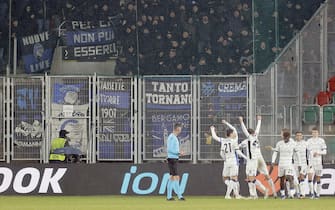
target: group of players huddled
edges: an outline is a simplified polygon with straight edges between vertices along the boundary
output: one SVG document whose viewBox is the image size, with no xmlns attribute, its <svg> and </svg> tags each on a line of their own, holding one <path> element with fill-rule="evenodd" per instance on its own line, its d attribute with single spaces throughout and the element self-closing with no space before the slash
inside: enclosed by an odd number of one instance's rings
<svg viewBox="0 0 335 210">
<path fill-rule="evenodd" d="M 317 128 L 312 128 L 312 137 L 307 140 L 303 140 L 303 134 L 299 131 L 295 133 L 295 140 L 292 139 L 289 129 L 282 129 L 281 136 L 282 139 L 276 144 L 275 148 L 268 146 L 264 148 L 273 151 L 271 169 L 275 163 L 279 154 L 278 173 L 278 177 L 280 180 L 280 197 L 283 199 L 288 198 L 305 198 L 306 194 L 311 198 L 319 198 L 321 187 L 320 179 L 322 174 L 322 155 L 326 155 L 327 149 L 324 139 L 319 137 L 319 132 Z M 239 172 L 239 160 L 237 156 L 241 157 L 246 160 L 246 173 L 250 196 L 250 199 L 258 199 L 256 187 L 262 190 L 264 194 L 264 198 L 268 198 L 269 190 L 256 178 L 257 172 L 263 174 L 267 180 L 271 189 L 274 198 L 277 198 L 274 182 L 271 178 L 262 154 L 258 136 L 261 124 L 261 116 L 257 116 L 257 125 L 255 130 L 251 128 L 247 129 L 243 121 L 243 117 L 239 117 L 242 130 L 247 138 L 239 144 L 237 131 L 233 126 L 224 120 L 222 122 L 229 127 L 226 131 L 226 138 L 218 137 L 215 131 L 215 127 L 211 125 L 211 133 L 213 139 L 221 143 L 221 149 L 220 154 L 224 161 L 223 171 L 222 172 L 223 180 L 227 187 L 225 198 L 230 200 L 232 192 L 236 199 L 240 199 L 238 176 Z M 306 193 L 304 184 L 306 176 L 308 177 L 308 192 Z M 245 152 L 244 154 L 241 152 L 242 148 Z"/>
<path fill-rule="evenodd" d="M 275 148 L 266 145 L 266 149 L 273 151 L 272 162 L 270 170 L 271 171 L 279 153 L 278 174 L 280 181 L 280 196 L 282 199 L 291 198 L 304 198 L 306 194 L 304 185 L 306 176 L 308 176 L 308 195 L 312 198 L 319 198 L 321 187 L 320 179 L 322 174 L 322 155 L 326 155 L 327 149 L 324 139 L 319 137 L 319 132 L 317 128 L 312 128 L 312 137 L 307 140 L 303 140 L 303 134 L 299 131 L 295 133 L 295 140 L 292 139 L 289 129 L 282 129 L 281 136 L 282 139 L 277 143 Z M 262 190 L 264 194 L 264 198 L 268 198 L 269 190 L 256 177 L 258 172 L 264 175 L 271 189 L 273 197 L 277 198 L 274 182 L 270 176 L 266 164 L 262 155 L 258 135 L 260 131 L 261 123 L 261 116 L 257 116 L 257 124 L 256 129 L 246 128 L 242 117 L 239 117 L 240 124 L 243 132 L 247 138 L 239 144 L 238 141 L 238 134 L 236 130 L 231 124 L 224 120 L 222 122 L 229 127 L 226 131 L 226 138 L 218 137 L 214 126 L 210 127 L 213 139 L 221 143 L 221 147 L 220 154 L 224 161 L 222 174 L 223 180 L 227 187 L 225 198 L 232 199 L 231 194 L 237 199 L 241 199 L 242 197 L 239 192 L 240 187 L 238 179 L 239 169 L 239 160 L 238 156 L 246 159 L 246 173 L 250 196 L 250 199 L 258 199 L 256 187 Z M 184 155 L 184 152 L 180 150 L 178 136 L 181 132 L 183 124 L 175 123 L 173 132 L 169 136 L 167 140 L 167 160 L 170 173 L 170 178 L 167 184 L 167 200 L 172 201 L 176 200 L 171 196 L 174 190 L 178 196 L 178 200 L 185 201 L 179 186 L 179 182 L 180 178 L 177 171 L 177 164 L 179 157 Z M 244 155 L 241 151 L 241 149 L 245 151 Z"/>
</svg>

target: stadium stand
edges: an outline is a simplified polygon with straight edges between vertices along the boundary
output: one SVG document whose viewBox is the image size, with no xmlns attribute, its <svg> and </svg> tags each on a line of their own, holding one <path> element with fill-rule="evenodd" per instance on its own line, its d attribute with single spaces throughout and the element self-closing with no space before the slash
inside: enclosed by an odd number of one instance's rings
<svg viewBox="0 0 335 210">
<path fill-rule="evenodd" d="M 192 85 L 195 80 L 197 85 L 192 86 L 192 95 L 198 94 L 193 88 L 199 86 L 200 95 L 208 97 L 208 102 L 201 98 L 199 109 L 206 119 L 203 124 L 200 140 L 199 146 L 203 148 L 202 159 L 213 159 L 215 144 L 209 136 L 207 120 L 212 123 L 213 113 L 204 114 L 218 109 L 217 118 L 222 118 L 234 111 L 237 117 L 240 109 L 255 109 L 251 114 L 263 114 L 265 121 L 264 126 L 269 135 L 278 135 L 279 127 L 290 126 L 292 131 L 302 128 L 305 134 L 313 126 L 321 125 L 322 134 L 333 135 L 335 86 L 332 50 L 334 45 L 329 34 L 329 47 L 321 37 L 326 32 L 321 27 L 325 20 L 321 8 L 317 11 L 323 0 L 279 0 L 275 1 L 261 0 L 138 0 L 61 0 L 57 1 L 47 0 L 0 0 L 0 21 L 10 23 L 0 25 L 0 70 L 3 75 L 6 69 L 12 69 L 13 62 L 17 62 L 19 69 L 24 70 L 22 37 L 33 35 L 47 31 L 58 37 L 57 44 L 59 63 L 67 63 L 61 54 L 68 45 L 61 32 L 77 32 L 67 25 L 73 21 L 90 21 L 94 23 L 103 20 L 112 22 L 112 32 L 116 32 L 118 53 L 106 66 L 113 73 L 104 75 L 97 73 L 97 77 L 114 75 L 175 75 L 176 79 L 180 75 L 203 75 L 202 77 L 192 77 L 184 82 Z M 245 97 L 231 104 L 225 105 L 226 101 L 216 101 L 220 106 L 214 104 L 210 96 L 213 92 L 213 82 L 221 88 L 222 83 L 237 83 L 228 88 L 243 89 L 253 84 L 258 85 L 252 92 L 256 94 L 256 107 L 245 105 L 254 101 L 244 102 Z M 82 76 L 93 75 L 99 67 L 95 63 L 105 63 L 100 61 L 82 60 L 78 63 L 75 59 L 74 65 L 90 65 L 87 72 L 79 72 Z M 21 92 L 7 92 L 6 85 L 8 81 L 15 87 L 16 77 L 9 75 L 1 80 L 4 88 L 0 90 L 10 99 Z M 125 77 L 130 84 L 150 84 L 150 77 Z M 44 76 L 46 83 L 52 85 L 52 77 L 63 76 L 56 72 Z M 238 75 L 242 82 L 224 79 L 223 75 Z M 38 57 L 38 46 L 33 43 L 29 54 Z M 143 85 L 144 89 L 130 90 L 138 93 L 150 93 L 151 89 Z M 17 80 L 24 88 L 32 86 L 29 82 Z M 257 74 L 245 81 L 245 74 L 263 73 L 266 69 L 265 74 Z M 329 18 L 329 32 L 333 33 L 332 23 L 333 19 Z M 76 82 L 78 78 L 72 80 L 64 79 L 64 84 Z M 148 147 L 148 154 L 154 153 L 149 142 Z M 92 76 L 92 80 L 98 84 L 101 80 Z M 13 43 L 17 39 L 18 46 L 16 52 Z M 329 51 L 326 56 L 322 55 L 327 46 Z M 72 74 L 71 67 L 65 70 L 67 74 Z M 329 65 L 326 69 L 328 59 L 323 59 L 329 54 Z M 326 87 L 324 79 L 330 77 Z M 204 75 L 217 75 L 217 78 L 208 76 Z M 149 156 L 143 159 L 157 158 Z M 305 25 L 308 30 L 301 30 Z M 38 150 L 33 154 L 38 156 Z M 122 158 L 128 158 L 129 153 Z M 224 98 L 221 94 L 217 98 Z M 21 155 L 19 151 L 14 153 Z M 327 15 L 332 16 L 330 11 Z M 90 80 L 85 81 L 88 85 Z M 273 61 L 273 65 L 268 68 Z"/>
<path fill-rule="evenodd" d="M 278 0 L 278 10 L 283 12 L 276 12 L 272 1 L 248 0 L 208 0 L 204 1 L 178 0 L 165 1 L 161 0 L 110 0 L 96 1 L 62 0 L 58 1 L 42 0 L 13 0 L 11 23 L 11 37 L 17 37 L 32 34 L 46 30 L 56 31 L 58 26 L 64 21 L 79 20 L 100 20 L 113 19 L 118 31 L 122 52 L 117 59 L 115 73 L 119 75 L 148 74 L 246 74 L 256 71 L 262 73 L 280 51 L 302 27 L 319 6 L 322 0 L 305 1 L 301 0 Z M 8 59 L 8 26 L 4 23 L 0 29 L 0 67 L 3 72 Z M 0 0 L 0 20 L 8 22 L 8 1 Z M 252 1 L 255 5 L 255 40 L 253 40 L 252 26 Z M 273 30 L 275 17 L 278 17 L 278 30 Z M 22 64 L 20 60 L 19 65 L 22 69 Z"/>
</svg>

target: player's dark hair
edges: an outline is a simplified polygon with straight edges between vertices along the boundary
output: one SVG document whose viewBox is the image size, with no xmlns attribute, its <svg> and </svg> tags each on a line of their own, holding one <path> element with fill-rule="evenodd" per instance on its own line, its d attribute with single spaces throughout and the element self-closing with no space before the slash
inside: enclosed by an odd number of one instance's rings
<svg viewBox="0 0 335 210">
<path fill-rule="evenodd" d="M 229 128 L 229 129 L 226 130 L 226 133 L 227 137 L 231 137 L 229 136 L 235 131 L 233 130 Z"/>
<path fill-rule="evenodd" d="M 313 127 L 312 130 L 313 131 L 319 131 L 317 127 Z"/>
<path fill-rule="evenodd" d="M 247 130 L 249 134 L 255 134 L 255 130 L 250 128 L 247 129 Z"/>
<path fill-rule="evenodd" d="M 178 128 L 182 128 L 182 123 L 177 122 L 177 123 L 174 124 L 174 130 Z"/>
<path fill-rule="evenodd" d="M 303 134 L 302 131 L 296 131 L 295 133 L 296 135 L 299 134 Z"/>
<path fill-rule="evenodd" d="M 284 128 L 283 130 L 282 128 L 282 133 L 284 141 L 285 140 L 289 140 L 290 136 L 291 137 L 289 129 Z"/>
<path fill-rule="evenodd" d="M 289 129 L 287 128 L 283 128 L 281 131 L 282 133 L 287 132 L 289 132 Z"/>
</svg>

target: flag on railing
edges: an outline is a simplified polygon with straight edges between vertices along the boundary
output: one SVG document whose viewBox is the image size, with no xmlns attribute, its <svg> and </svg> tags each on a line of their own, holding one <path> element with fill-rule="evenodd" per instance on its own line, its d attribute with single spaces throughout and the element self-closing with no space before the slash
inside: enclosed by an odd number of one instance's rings
<svg viewBox="0 0 335 210">
<path fill-rule="evenodd" d="M 99 21 L 99 23 L 93 23 L 89 21 L 72 21 L 68 27 L 62 38 L 64 46 L 62 49 L 63 60 L 94 61 L 103 61 L 113 59 L 118 56 L 118 51 L 116 35 L 115 29 L 110 22 L 106 23 Z"/>
</svg>

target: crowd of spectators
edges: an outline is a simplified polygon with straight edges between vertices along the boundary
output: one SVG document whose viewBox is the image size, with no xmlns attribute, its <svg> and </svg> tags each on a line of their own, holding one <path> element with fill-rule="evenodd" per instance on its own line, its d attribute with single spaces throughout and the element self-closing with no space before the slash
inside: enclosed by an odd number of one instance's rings
<svg viewBox="0 0 335 210">
<path fill-rule="evenodd" d="M 4 23 L 8 23 L 8 2 L 5 0 L 0 0 L 0 43 L 0 71 L 4 71 L 2 70 L 5 69 L 6 59 L 7 56 L 6 53 L 8 49 L 8 44 L 9 40 L 8 33 L 8 24 L 4 24 Z"/>
<path fill-rule="evenodd" d="M 117 59 L 115 72 L 120 75 L 141 74 L 245 74 L 253 72 L 254 59 L 253 44 L 255 43 L 255 49 L 256 59 L 262 59 L 261 64 L 269 63 L 311 16 L 323 0 L 278 0 L 279 13 L 266 3 L 273 1 L 248 0 L 114 0 L 12 0 L 12 7 L 11 36 L 23 36 L 47 30 L 56 29 L 63 21 L 80 20 L 100 20 L 113 19 L 117 28 L 117 34 L 122 51 Z M 4 64 L 8 45 L 8 24 L 0 24 L 0 67 Z M 3 23 L 8 22 L 8 0 L 0 0 L 0 19 Z M 252 2 L 255 2 L 255 41 L 253 43 L 252 23 Z M 276 38 L 274 20 L 277 16 L 279 21 L 279 43 L 276 43 Z"/>
</svg>

